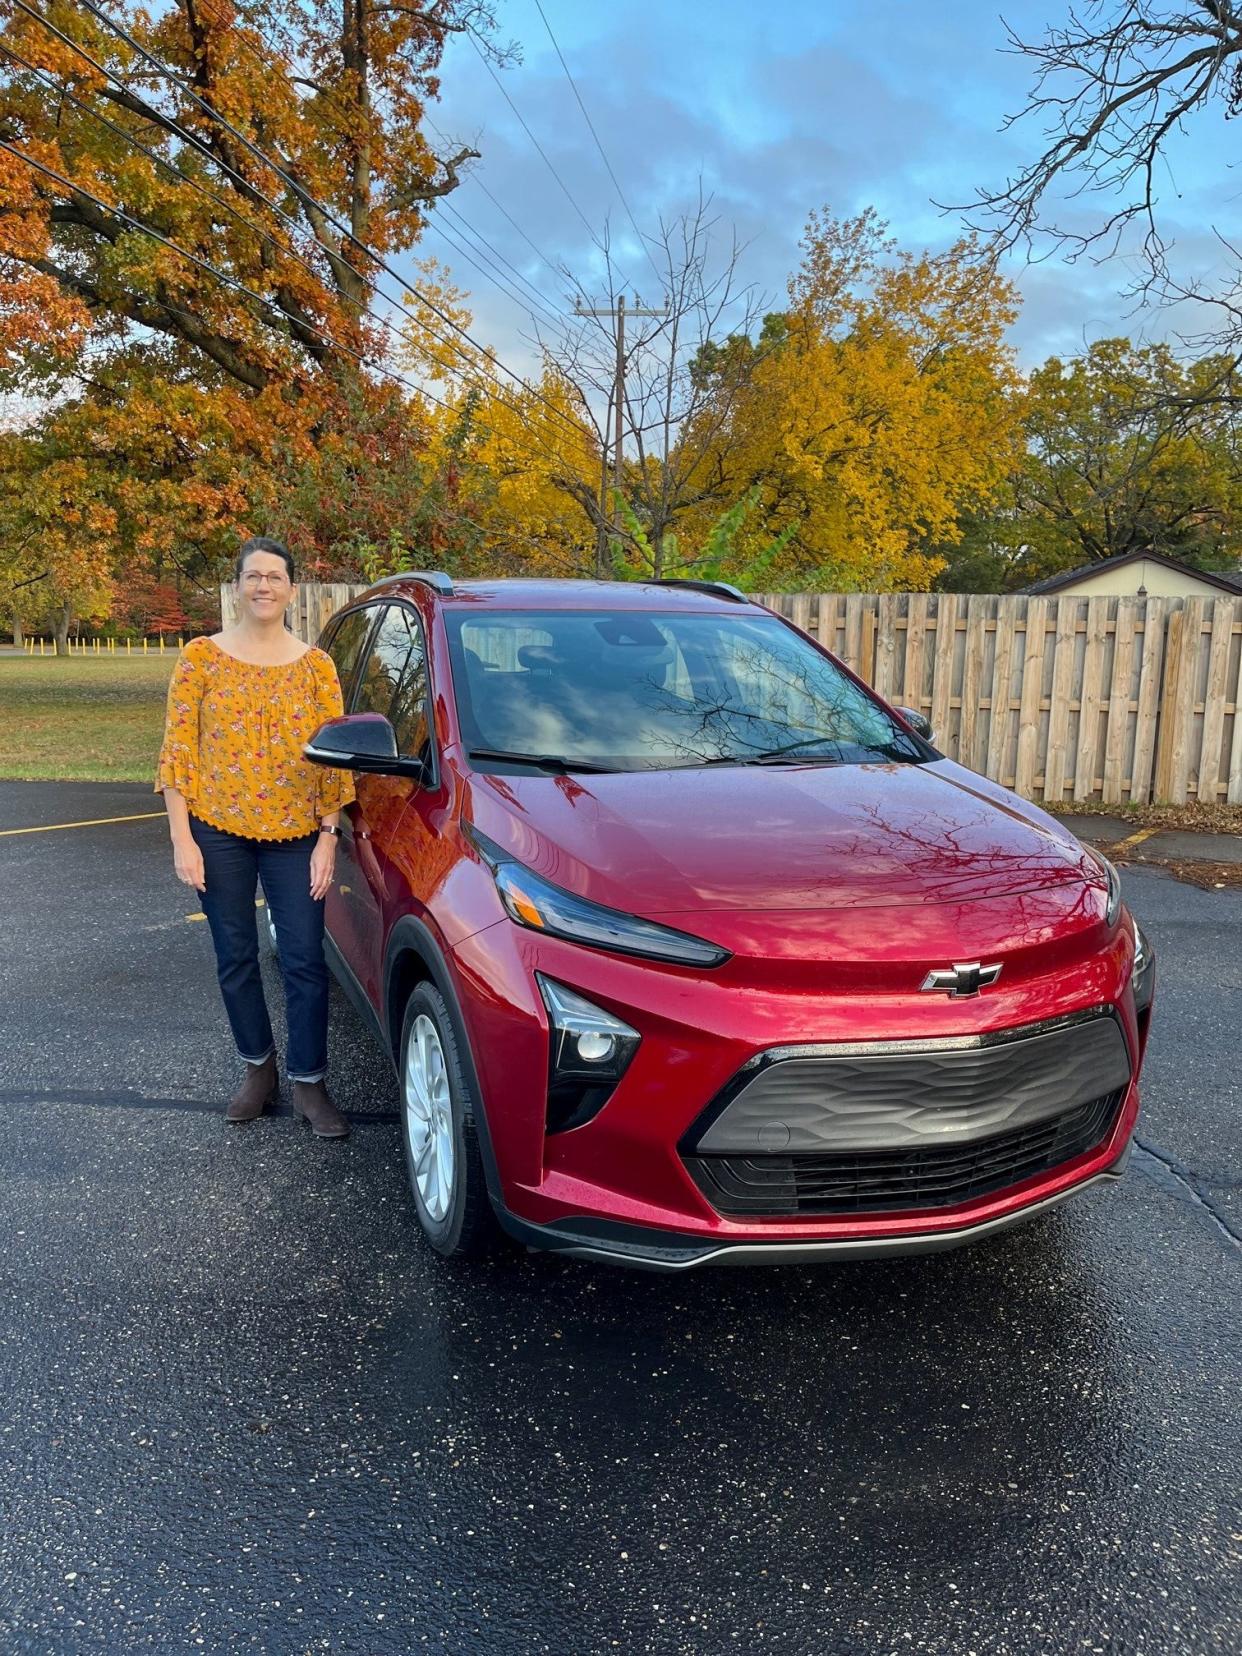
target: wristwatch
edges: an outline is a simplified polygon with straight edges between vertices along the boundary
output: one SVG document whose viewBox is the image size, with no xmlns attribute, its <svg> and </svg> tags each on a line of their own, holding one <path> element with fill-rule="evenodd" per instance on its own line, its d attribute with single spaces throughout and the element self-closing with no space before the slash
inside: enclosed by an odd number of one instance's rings
<svg viewBox="0 0 1242 1656">
<path fill-rule="evenodd" d="M 323 824 L 319 829 L 320 834 L 328 834 L 334 837 L 341 837 L 342 831 L 339 826 Z"/>
</svg>

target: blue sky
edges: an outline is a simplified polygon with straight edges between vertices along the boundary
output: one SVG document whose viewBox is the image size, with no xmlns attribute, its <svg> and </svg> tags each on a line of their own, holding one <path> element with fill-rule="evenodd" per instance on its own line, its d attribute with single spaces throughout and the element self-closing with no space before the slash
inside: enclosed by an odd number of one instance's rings
<svg viewBox="0 0 1242 1656">
<path fill-rule="evenodd" d="M 1027 62 L 1008 53 L 997 0 L 958 0 L 936 7 L 910 0 L 868 5 L 802 0 L 637 3 L 633 0 L 543 0 L 543 6 L 640 228 L 687 210 L 702 178 L 714 198 L 723 237 L 733 225 L 747 244 L 742 274 L 779 304 L 808 210 L 826 205 L 840 215 L 874 205 L 905 247 L 937 246 L 951 240 L 961 225 L 932 202 L 967 202 L 976 186 L 996 183 L 1039 151 L 1040 129 L 1034 121 L 1002 134 L 1003 118 L 1023 104 L 1030 76 Z M 585 225 L 552 177 L 466 39 L 451 42 L 442 71 L 442 103 L 428 113 L 445 136 L 474 144 L 484 157 L 451 201 L 454 211 L 513 263 L 554 309 L 564 310 L 566 289 L 484 192 L 488 189 L 553 265 L 567 264 L 588 291 L 599 286 L 599 256 Z M 618 261 L 647 298 L 656 285 L 532 0 L 499 0 L 500 35 L 520 45 L 523 62 L 501 74 L 505 88 L 593 227 L 608 219 Z M 1125 261 L 1099 267 L 1011 263 L 1025 301 L 1014 337 L 1026 365 L 1116 332 L 1155 338 L 1195 323 L 1163 312 L 1128 314 Z M 1184 271 L 1201 273 L 1219 263 L 1211 226 L 1237 218 L 1236 186 L 1223 156 L 1234 131 L 1217 106 L 1171 144 L 1161 189 Z M 446 241 L 462 229 L 445 215 L 443 235 L 433 226 L 421 246 L 446 262 L 472 299 L 479 331 L 514 363 L 526 356 L 531 319 Z M 1003 13 L 1018 33 L 1037 37 L 1049 21 L 1063 22 L 1069 0 L 1018 1 Z"/>
</svg>

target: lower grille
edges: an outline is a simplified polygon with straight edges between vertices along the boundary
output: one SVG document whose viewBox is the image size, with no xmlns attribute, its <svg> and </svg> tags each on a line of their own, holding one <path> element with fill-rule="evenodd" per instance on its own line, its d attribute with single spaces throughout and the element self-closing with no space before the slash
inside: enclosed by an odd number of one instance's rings
<svg viewBox="0 0 1242 1656">
<path fill-rule="evenodd" d="M 1103 1143 L 1114 1124 L 1127 1089 L 1123 1087 L 1032 1126 L 982 1139 L 972 1144 L 882 1152 L 844 1152 L 744 1157 L 736 1156 L 687 1155 L 684 1163 L 715 1210 L 727 1216 L 784 1216 L 865 1213 L 951 1207 L 1048 1172 Z"/>
</svg>

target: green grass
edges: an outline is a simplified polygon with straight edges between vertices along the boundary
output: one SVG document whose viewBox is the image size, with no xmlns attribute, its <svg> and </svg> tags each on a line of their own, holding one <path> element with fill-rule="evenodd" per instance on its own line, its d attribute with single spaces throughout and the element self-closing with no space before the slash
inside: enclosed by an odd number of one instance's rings
<svg viewBox="0 0 1242 1656">
<path fill-rule="evenodd" d="M 152 781 L 161 738 L 167 685 L 177 654 L 173 650 L 162 657 L 48 657 L 0 656 L 0 780 Z"/>
</svg>

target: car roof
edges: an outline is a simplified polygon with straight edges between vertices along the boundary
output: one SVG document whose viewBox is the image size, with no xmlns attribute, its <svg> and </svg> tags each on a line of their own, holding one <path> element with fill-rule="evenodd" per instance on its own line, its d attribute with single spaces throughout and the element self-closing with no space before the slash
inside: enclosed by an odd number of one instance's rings
<svg viewBox="0 0 1242 1656">
<path fill-rule="evenodd" d="M 733 612 L 758 606 L 719 593 L 695 588 L 649 582 L 610 582 L 589 580 L 497 578 L 453 581 L 451 594 L 437 594 L 437 601 L 444 610 L 587 610 L 612 609 L 659 611 L 666 613 L 689 612 Z M 409 597 L 429 592 L 428 584 L 417 577 L 392 577 L 362 596 L 369 601 L 382 594 Z"/>
</svg>

